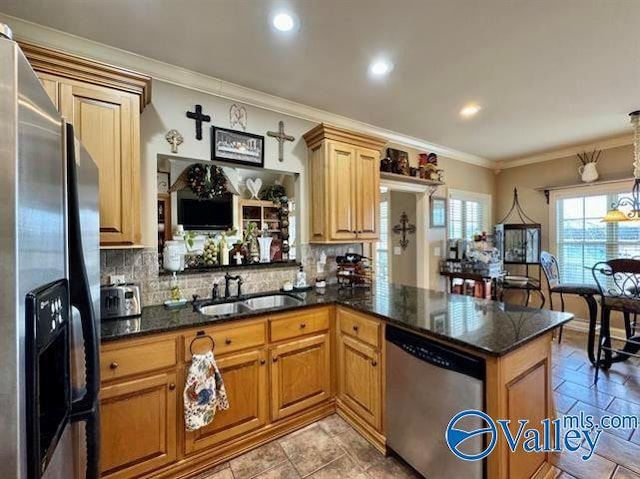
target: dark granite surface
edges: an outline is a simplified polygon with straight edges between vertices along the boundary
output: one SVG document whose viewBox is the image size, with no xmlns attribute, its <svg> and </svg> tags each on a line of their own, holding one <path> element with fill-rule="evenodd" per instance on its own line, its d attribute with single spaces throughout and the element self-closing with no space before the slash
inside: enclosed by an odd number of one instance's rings
<svg viewBox="0 0 640 479">
<path fill-rule="evenodd" d="M 325 294 L 319 294 L 314 291 L 293 294 L 304 300 L 299 306 L 257 310 L 252 312 L 214 318 L 199 313 L 190 303 L 183 308 L 170 310 L 162 306 L 145 307 L 140 317 L 127 320 L 104 320 L 101 326 L 102 342 L 186 328 L 223 323 L 270 313 L 329 304 L 338 304 L 376 316 L 386 321 L 450 343 L 472 349 L 485 354 L 500 356 L 561 325 L 573 318 L 572 314 L 529 308 L 488 300 L 392 284 L 383 284 L 370 291 L 358 290 L 353 292 L 332 287 L 328 287 Z"/>
</svg>

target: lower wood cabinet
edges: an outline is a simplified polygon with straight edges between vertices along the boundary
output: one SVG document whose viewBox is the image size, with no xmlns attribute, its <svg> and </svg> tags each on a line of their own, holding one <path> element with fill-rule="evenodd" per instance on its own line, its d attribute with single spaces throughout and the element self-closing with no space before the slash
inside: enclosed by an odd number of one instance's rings
<svg viewBox="0 0 640 479">
<path fill-rule="evenodd" d="M 331 380 L 330 337 L 329 332 L 312 337 L 291 341 L 274 347 L 270 350 L 271 376 L 271 419 L 275 421 L 301 411 L 329 399 L 331 395 Z"/>
<path fill-rule="evenodd" d="M 165 372 L 102 387 L 101 394 L 101 467 L 102 475 L 115 479 L 134 477 L 171 463 L 176 459 L 177 417 L 176 401 L 177 393 L 175 372 Z"/>
<path fill-rule="evenodd" d="M 268 415 L 268 388 L 267 379 L 266 350 L 260 350 L 228 355 L 217 359 L 217 363 L 224 380 L 225 387 L 230 407 L 226 410 L 217 412 L 213 422 L 205 427 L 193 432 L 185 432 L 185 453 L 202 450 L 259 428 L 267 423 Z"/>
<path fill-rule="evenodd" d="M 338 397 L 343 403 L 347 407 L 362 419 L 379 431 L 382 427 L 382 368 L 380 364 L 380 354 L 377 349 L 363 342 L 343 334 L 340 334 L 338 342 Z"/>
</svg>

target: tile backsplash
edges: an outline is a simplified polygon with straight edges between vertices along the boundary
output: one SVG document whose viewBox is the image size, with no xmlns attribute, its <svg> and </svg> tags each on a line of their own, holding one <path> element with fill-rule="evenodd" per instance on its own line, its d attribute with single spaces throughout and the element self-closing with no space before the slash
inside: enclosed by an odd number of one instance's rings
<svg viewBox="0 0 640 479">
<path fill-rule="evenodd" d="M 143 306 L 159 304 L 170 298 L 171 276 L 159 274 L 157 249 L 147 249 L 101 250 L 101 284 L 108 284 L 110 275 L 124 275 L 125 281 L 139 284 L 141 291 L 141 299 Z M 349 244 L 345 245 L 302 245 L 300 259 L 307 273 L 307 278 L 310 285 L 315 280 L 317 268 L 316 264 L 323 250 L 327 256 L 327 263 L 325 269 L 325 276 L 330 282 L 335 281 L 336 262 L 335 257 L 350 251 L 361 252 L 361 244 Z M 281 268 L 259 269 L 246 268 L 240 271 L 244 280 L 243 293 L 251 293 L 278 290 L 286 280 L 294 281 L 298 266 L 282 266 Z M 190 299 L 195 293 L 203 298 L 210 298 L 213 282 L 224 282 L 224 270 L 214 273 L 178 274 L 179 283 L 184 297 Z M 223 293 L 224 285 L 219 292 Z"/>
</svg>

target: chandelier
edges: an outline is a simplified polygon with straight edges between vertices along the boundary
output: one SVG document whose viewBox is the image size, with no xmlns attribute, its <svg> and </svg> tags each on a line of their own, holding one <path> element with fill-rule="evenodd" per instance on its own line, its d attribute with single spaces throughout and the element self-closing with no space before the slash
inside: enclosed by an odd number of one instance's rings
<svg viewBox="0 0 640 479">
<path fill-rule="evenodd" d="M 602 221 L 607 222 L 640 221 L 640 109 L 629 114 L 634 130 L 634 174 L 634 184 L 632 188 L 631 195 L 622 197 L 612 204 L 611 207 Z"/>
</svg>

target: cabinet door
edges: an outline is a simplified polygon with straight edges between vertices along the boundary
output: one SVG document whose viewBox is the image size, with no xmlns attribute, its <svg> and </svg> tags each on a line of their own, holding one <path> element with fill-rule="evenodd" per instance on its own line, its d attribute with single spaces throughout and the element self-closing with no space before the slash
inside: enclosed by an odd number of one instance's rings
<svg viewBox="0 0 640 479">
<path fill-rule="evenodd" d="M 372 426 L 380 432 L 382 424 L 382 414 L 381 369 L 378 351 L 370 346 L 343 334 L 339 334 L 338 385 L 338 397 L 343 404 Z"/>
<path fill-rule="evenodd" d="M 101 392 L 101 467 L 102 475 L 114 479 L 134 477 L 170 463 L 176 459 L 176 426 L 177 422 L 176 409 L 176 373 L 172 372 L 159 374 L 129 381 L 125 381 L 102 387 Z"/>
<path fill-rule="evenodd" d="M 330 383 L 330 350 L 329 333 L 320 335 L 305 339 L 293 341 L 275 347 L 270 351 L 271 363 L 271 415 L 273 420 L 277 420 L 298 412 L 331 398 Z"/>
<path fill-rule="evenodd" d="M 356 238 L 356 174 L 356 152 L 351 146 L 335 142 L 329 142 L 328 155 L 328 177 L 327 186 L 329 190 L 329 212 L 328 216 L 329 230 L 327 236 L 329 240 L 350 240 Z"/>
<path fill-rule="evenodd" d="M 207 448 L 258 428 L 266 424 L 267 420 L 268 409 L 266 351 L 260 350 L 243 353 L 235 354 L 217 359 L 217 363 L 223 378 L 229 403 L 229 410 L 216 412 L 213 422 L 199 430 L 191 432 L 185 432 L 185 453 L 189 453 Z"/>
<path fill-rule="evenodd" d="M 98 167 L 99 171 L 100 223 L 101 244 L 131 244 L 139 242 L 140 200 L 139 181 L 139 100 L 137 96 L 89 84 L 74 83 L 62 83 L 60 90 L 60 109 L 63 116 L 74 125 L 75 134 L 82 142 Z"/>
<path fill-rule="evenodd" d="M 59 109 L 59 78 L 45 73 L 36 72 L 36 74 L 45 91 L 57 109 Z"/>
<path fill-rule="evenodd" d="M 379 213 L 380 193 L 379 152 L 373 150 L 363 149 L 358 149 L 356 152 L 356 200 L 357 222 L 356 227 L 358 240 L 377 240 L 379 237 Z"/>
</svg>

